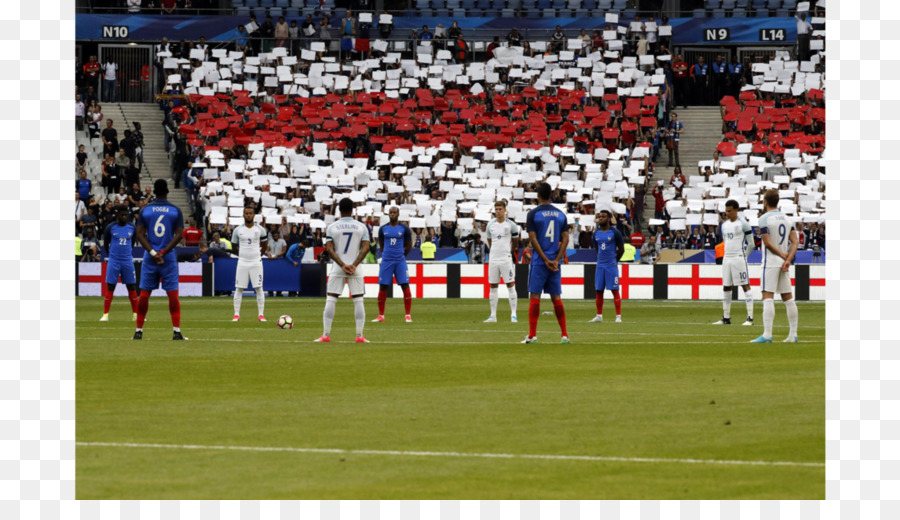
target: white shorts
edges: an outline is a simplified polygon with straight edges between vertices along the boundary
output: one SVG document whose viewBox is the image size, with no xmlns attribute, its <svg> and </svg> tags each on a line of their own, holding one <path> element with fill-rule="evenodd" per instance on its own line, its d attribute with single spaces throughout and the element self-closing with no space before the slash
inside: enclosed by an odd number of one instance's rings
<svg viewBox="0 0 900 520">
<path fill-rule="evenodd" d="M 329 274 L 327 282 L 327 293 L 340 295 L 342 294 L 345 283 L 349 286 L 349 292 L 350 296 L 359 295 L 364 295 L 365 291 L 363 276 L 343 276 L 336 274 Z"/>
<path fill-rule="evenodd" d="M 254 263 L 246 263 L 238 262 L 236 272 L 235 287 L 238 288 L 243 289 L 247 288 L 248 284 L 251 284 L 254 289 L 263 287 L 263 267 L 262 262 Z"/>
<path fill-rule="evenodd" d="M 785 272 L 778 268 L 767 267 L 763 272 L 761 290 L 765 292 L 771 292 L 775 294 L 783 294 L 792 293 L 792 289 L 791 280 L 789 272 Z"/>
<path fill-rule="evenodd" d="M 502 277 L 504 283 L 515 283 L 515 266 L 511 260 L 503 260 L 505 261 L 489 262 L 488 274 L 489 284 L 499 284 Z"/>
<path fill-rule="evenodd" d="M 749 273 L 747 264 L 745 258 L 741 257 L 727 257 L 723 259 L 723 286 L 743 286 L 749 284 Z"/>
</svg>

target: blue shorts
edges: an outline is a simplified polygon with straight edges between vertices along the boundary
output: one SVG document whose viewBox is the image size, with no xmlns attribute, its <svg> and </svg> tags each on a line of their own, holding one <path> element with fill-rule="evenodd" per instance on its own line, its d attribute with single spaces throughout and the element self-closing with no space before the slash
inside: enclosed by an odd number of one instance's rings
<svg viewBox="0 0 900 520">
<path fill-rule="evenodd" d="M 395 261 L 383 261 L 380 266 L 378 283 L 381 285 L 392 285 L 394 277 L 396 281 L 399 285 L 409 284 L 408 268 L 405 260 Z"/>
<path fill-rule="evenodd" d="M 595 287 L 596 291 L 602 291 L 606 290 L 617 291 L 620 289 L 619 282 L 619 275 L 617 266 L 611 266 L 597 265 L 595 275 Z"/>
<path fill-rule="evenodd" d="M 561 295 L 561 270 L 555 271 L 551 271 L 542 263 L 538 264 L 532 264 L 530 270 L 528 288 L 529 292 L 539 294 L 544 293 L 550 295 Z"/>
<path fill-rule="evenodd" d="M 141 272 L 140 289 L 143 291 L 152 291 L 158 288 L 161 282 L 163 290 L 167 292 L 174 291 L 179 289 L 179 274 L 177 262 L 174 252 L 171 252 L 164 257 L 165 262 L 161 265 L 156 264 L 149 255 L 145 255 L 142 264 Z"/>
<path fill-rule="evenodd" d="M 107 263 L 106 283 L 116 285 L 120 276 L 123 284 L 136 284 L 136 279 L 134 265 L 133 261 L 127 261 L 129 262 L 112 260 Z"/>
</svg>

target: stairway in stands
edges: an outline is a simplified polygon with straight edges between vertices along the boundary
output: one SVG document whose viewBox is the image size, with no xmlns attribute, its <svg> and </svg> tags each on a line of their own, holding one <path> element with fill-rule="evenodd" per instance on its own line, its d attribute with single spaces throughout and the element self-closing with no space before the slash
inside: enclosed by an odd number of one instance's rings
<svg viewBox="0 0 900 520">
<path fill-rule="evenodd" d="M 699 106 L 674 110 L 684 125 L 684 134 L 679 144 L 680 160 L 683 174 L 689 179 L 691 175 L 697 175 L 697 162 L 704 160 L 711 160 L 716 147 L 722 138 L 722 122 L 719 107 Z M 643 233 L 647 233 L 647 222 L 654 216 L 655 200 L 652 194 L 653 184 L 660 180 L 665 181 L 665 187 L 669 187 L 669 180 L 674 171 L 674 167 L 668 167 L 668 152 L 663 144 L 657 161 L 652 185 L 648 186 L 645 201 Z"/>
<path fill-rule="evenodd" d="M 169 191 L 168 200 L 179 207 L 187 218 L 191 213 L 186 194 L 183 189 L 176 189 L 171 174 L 170 157 L 164 147 L 163 113 L 155 103 L 118 103 L 120 114 L 118 118 L 123 120 L 125 124 L 121 124 L 117 121 L 114 126 L 119 130 L 120 140 L 123 136 L 124 128 L 134 129 L 133 125 L 135 121 L 141 123 L 145 146 L 143 152 L 145 163 L 142 173 L 144 180 L 149 173 L 151 186 L 156 179 L 164 179 L 169 181 Z M 113 119 L 118 119 L 114 114 Z"/>
</svg>

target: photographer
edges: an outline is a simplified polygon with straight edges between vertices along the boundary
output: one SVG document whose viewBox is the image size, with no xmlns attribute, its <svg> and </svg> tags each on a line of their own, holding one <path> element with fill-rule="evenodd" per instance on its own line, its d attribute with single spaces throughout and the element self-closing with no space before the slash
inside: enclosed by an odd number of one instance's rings
<svg viewBox="0 0 900 520">
<path fill-rule="evenodd" d="M 463 237 L 463 241 L 465 244 L 465 249 L 468 259 L 468 264 L 483 264 L 485 260 L 485 254 L 487 249 L 486 245 L 482 240 L 481 234 L 473 233 Z"/>
</svg>

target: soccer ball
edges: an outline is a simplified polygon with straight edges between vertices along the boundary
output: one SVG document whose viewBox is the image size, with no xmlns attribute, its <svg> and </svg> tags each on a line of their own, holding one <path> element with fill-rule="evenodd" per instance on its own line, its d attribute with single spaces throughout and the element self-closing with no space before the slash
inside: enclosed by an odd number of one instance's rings
<svg viewBox="0 0 900 520">
<path fill-rule="evenodd" d="M 282 329 L 291 329 L 293 326 L 293 320 L 291 316 L 287 315 L 281 315 L 277 321 L 277 326 Z"/>
</svg>

